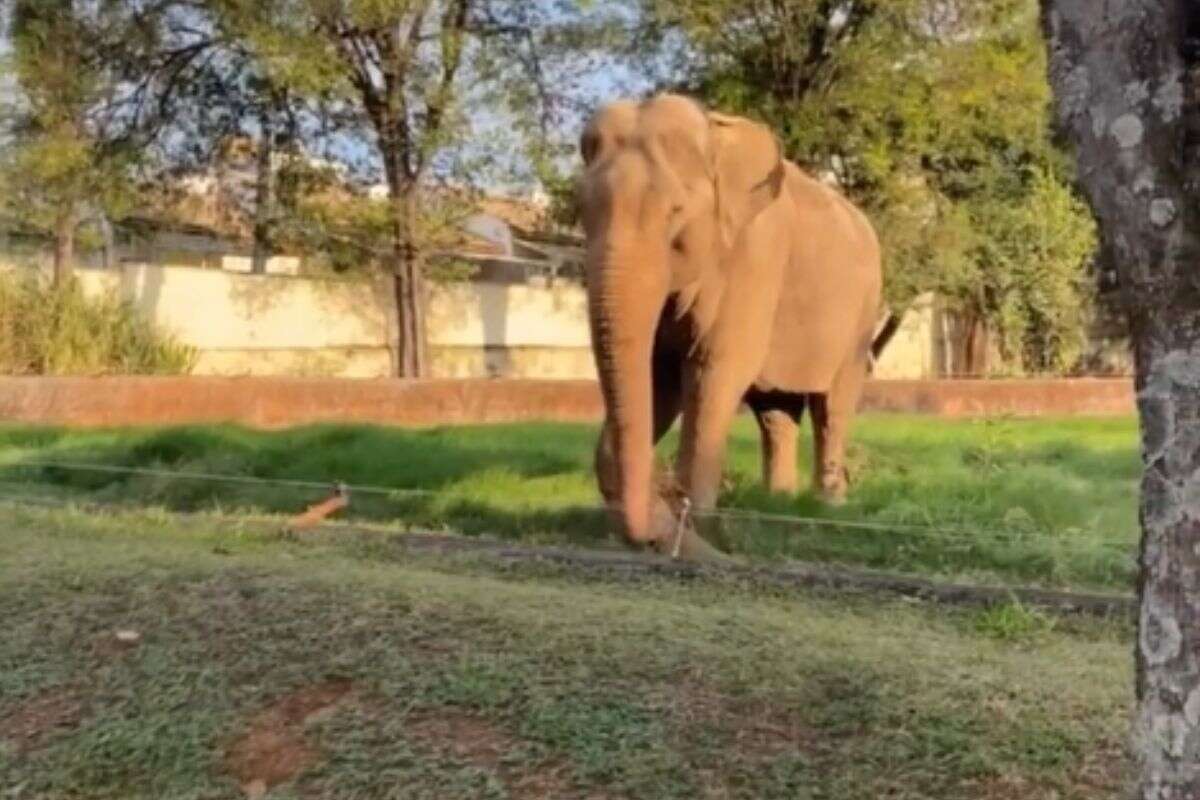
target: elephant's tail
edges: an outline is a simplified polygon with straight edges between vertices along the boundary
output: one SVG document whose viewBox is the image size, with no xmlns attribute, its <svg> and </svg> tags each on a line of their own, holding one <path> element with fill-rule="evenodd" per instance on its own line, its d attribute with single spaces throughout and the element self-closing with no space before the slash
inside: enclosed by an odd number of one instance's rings
<svg viewBox="0 0 1200 800">
<path fill-rule="evenodd" d="M 898 331 L 901 321 L 901 315 L 888 309 L 887 316 L 871 344 L 870 355 L 872 363 L 876 361 L 883 350 Z"/>
</svg>

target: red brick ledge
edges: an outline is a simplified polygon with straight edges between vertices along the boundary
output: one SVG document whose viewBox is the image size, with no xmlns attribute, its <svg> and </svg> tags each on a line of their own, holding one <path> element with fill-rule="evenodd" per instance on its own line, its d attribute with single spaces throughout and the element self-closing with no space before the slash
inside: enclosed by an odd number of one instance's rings
<svg viewBox="0 0 1200 800">
<path fill-rule="evenodd" d="M 1016 379 L 892 380 L 868 382 L 861 404 L 862 410 L 928 414 L 946 417 L 1023 416 L 1129 416 L 1137 413 L 1132 378 L 1073 378 L 1069 379 Z"/>
<path fill-rule="evenodd" d="M 0 422 L 76 426 L 114 426 L 233 422 L 255 427 L 273 428 L 324 422 L 354 422 L 415 426 L 532 421 L 594 422 L 602 417 L 602 402 L 595 383 L 584 381 L 493 380 L 362 380 L 256 377 L 235 378 L 195 377 L 0 378 Z M 1135 413 L 1132 384 L 1128 379 L 869 381 L 862 402 L 863 410 L 959 417 L 1011 415 L 1022 416 L 1123 416 Z"/>
</svg>

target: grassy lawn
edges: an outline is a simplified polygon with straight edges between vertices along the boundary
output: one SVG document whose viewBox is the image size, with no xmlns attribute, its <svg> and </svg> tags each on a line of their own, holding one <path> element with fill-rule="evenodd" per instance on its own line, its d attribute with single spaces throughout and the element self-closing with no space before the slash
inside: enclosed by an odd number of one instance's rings
<svg viewBox="0 0 1200 800">
<path fill-rule="evenodd" d="M 478 561 L 405 555 L 382 533 L 290 542 L 204 517 L 25 509 L 0 503 L 0 778 L 4 798 L 230 798 L 267 795 L 281 798 L 789 798 L 1117 799 L 1129 767 L 1122 746 L 1130 700 L 1130 630 L 1117 622 L 1051 620 L 1015 607 L 970 613 L 886 601 L 780 596 L 717 584 L 583 580 L 548 570 L 498 569 Z M 120 450 L 174 463 L 165 442 L 174 441 L 211 467 L 262 464 L 292 475 L 326 466 L 351 479 L 378 472 L 348 472 L 361 456 L 379 456 L 388 474 L 455 490 L 484 467 L 491 498 L 531 480 L 586 500 L 581 477 L 587 432 L 569 427 L 488 431 L 485 446 L 463 432 L 408 433 L 320 430 L 267 438 L 235 431 L 77 437 L 9 433 L 26 446 Z M 937 453 L 935 430 L 869 422 L 865 449 L 879 459 L 902 452 L 908 435 Z M 433 458 L 420 465 L 390 452 L 380 441 L 417 455 L 422 441 L 459 454 L 458 471 Z M 1046 428 L 1007 446 L 1032 452 L 1066 446 Z M 859 501 L 860 512 L 886 495 L 882 482 Z M 1114 424 L 1109 432 L 1114 452 L 1130 431 Z M 747 467 L 746 444 L 739 441 L 738 465 Z"/>
<path fill-rule="evenodd" d="M 771 496 L 760 488 L 757 434 L 750 420 L 740 420 L 731 442 L 723 507 L 828 520 L 864 521 L 881 525 L 868 530 L 766 519 L 702 519 L 702 532 L 732 552 L 756 559 L 805 559 L 960 577 L 1060 586 L 1127 587 L 1132 582 L 1138 461 L 1134 420 L 1017 420 L 959 421 L 880 415 L 860 419 L 851 456 L 854 485 L 848 506 L 826 510 L 807 493 L 794 497 Z M 404 430 L 363 426 L 321 426 L 266 434 L 227 426 L 74 432 L 21 428 L 0 428 L 0 491 L 64 493 L 72 497 L 183 509 L 220 508 L 293 513 L 319 498 L 320 491 L 6 466 L 25 460 L 57 460 L 251 476 L 367 484 L 426 493 L 355 496 L 347 516 L 542 542 L 604 543 L 607 527 L 590 472 L 595 430 L 583 425 L 542 424 Z M 673 439 L 662 445 L 664 458 L 675 450 Z"/>
</svg>

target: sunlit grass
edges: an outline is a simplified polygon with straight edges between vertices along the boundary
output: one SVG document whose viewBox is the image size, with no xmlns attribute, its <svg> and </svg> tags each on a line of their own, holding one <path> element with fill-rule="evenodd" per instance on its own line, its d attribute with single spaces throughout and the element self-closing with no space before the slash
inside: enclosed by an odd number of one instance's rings
<svg viewBox="0 0 1200 800">
<path fill-rule="evenodd" d="M 1138 463 L 1134 420 L 1116 419 L 950 421 L 931 418 L 875 415 L 860 419 L 849 458 L 854 482 L 847 506 L 829 510 L 807 491 L 796 496 L 770 495 L 760 486 L 757 432 L 750 420 L 740 420 L 730 441 L 727 484 L 721 507 L 816 520 L 806 522 L 741 517 L 700 520 L 704 533 L 734 553 L 762 559 L 794 558 L 943 574 L 1061 585 L 1127 586 L 1132 574 Z M 593 427 L 583 425 L 528 424 L 408 430 L 366 426 L 318 426 L 278 432 L 259 432 L 231 426 L 82 431 L 11 428 L 0 430 L 0 466 L 38 460 L 77 462 L 276 479 L 350 483 L 400 490 L 397 494 L 355 493 L 346 516 L 534 541 L 598 544 L 608 540 L 608 520 L 600 509 L 592 471 Z M 9 491 L 53 490 L 88 499 L 193 510 L 213 507 L 285 513 L 298 511 L 321 495 L 319 489 L 8 466 L 0 471 Z M 833 521 L 873 524 L 865 529 L 827 524 Z M 665 458 L 674 450 L 673 435 L 660 448 Z M 805 446 L 801 474 L 810 470 Z"/>
</svg>

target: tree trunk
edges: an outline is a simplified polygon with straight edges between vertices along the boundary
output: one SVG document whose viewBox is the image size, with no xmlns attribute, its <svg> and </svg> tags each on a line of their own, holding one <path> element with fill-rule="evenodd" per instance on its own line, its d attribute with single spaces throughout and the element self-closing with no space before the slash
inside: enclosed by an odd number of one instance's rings
<svg viewBox="0 0 1200 800">
<path fill-rule="evenodd" d="M 428 370 L 424 320 L 425 294 L 423 266 L 416 236 L 418 211 L 415 185 L 409 182 L 401 182 L 392 190 L 393 234 L 393 271 L 398 330 L 396 367 L 398 377 L 415 378 L 428 376 Z"/>
<path fill-rule="evenodd" d="M 53 263 L 53 282 L 55 286 L 63 286 L 71 275 L 73 270 L 75 257 L 75 240 L 76 218 L 73 210 L 60 215 L 55 226 L 55 243 Z"/>
<path fill-rule="evenodd" d="M 1200 72 L 1200 8 L 1191 0 L 1046 0 L 1044 20 L 1050 44 L 1051 80 L 1057 94 L 1059 118 L 1077 147 L 1081 181 L 1101 226 L 1102 259 L 1116 271 L 1133 341 L 1144 469 L 1140 508 L 1142 539 L 1138 587 L 1140 608 L 1136 649 L 1138 709 L 1133 743 L 1139 768 L 1136 797 L 1146 800 L 1200 799 L 1200 286 L 1196 260 L 1200 250 L 1200 197 L 1195 190 L 1200 177 L 1200 108 L 1197 83 Z"/>
<path fill-rule="evenodd" d="M 104 269 L 110 269 L 116 265 L 116 242 L 112 223 L 107 213 L 102 210 L 98 212 L 98 223 L 102 238 L 102 261 Z"/>
<path fill-rule="evenodd" d="M 962 367 L 960 377 L 972 378 L 985 377 L 988 369 L 988 355 L 989 347 L 986 323 L 982 315 L 971 311 L 963 317 Z"/>
<path fill-rule="evenodd" d="M 976 316 L 972 315 L 967 318 L 965 326 L 964 357 L 964 364 L 963 373 L 964 377 L 976 377 L 978 365 L 977 363 L 979 322 Z"/>
<path fill-rule="evenodd" d="M 270 243 L 270 231 L 273 213 L 274 178 L 273 169 L 274 132 L 269 114 L 264 113 L 261 118 L 261 135 L 258 150 L 256 184 L 254 239 L 252 262 L 252 273 L 263 275 L 266 271 L 266 264 L 271 254 Z"/>
</svg>

